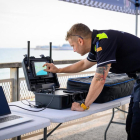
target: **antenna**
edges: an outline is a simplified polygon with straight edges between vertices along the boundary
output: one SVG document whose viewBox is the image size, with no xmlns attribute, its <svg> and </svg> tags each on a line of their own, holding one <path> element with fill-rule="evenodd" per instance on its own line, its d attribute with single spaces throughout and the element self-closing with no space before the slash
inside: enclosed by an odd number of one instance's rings
<svg viewBox="0 0 140 140">
<path fill-rule="evenodd" d="M 28 60 L 27 64 L 28 62 L 28 67 L 26 68 L 30 69 L 30 41 L 27 41 L 28 48 L 27 57 L 27 62 Z"/>
<path fill-rule="evenodd" d="M 50 42 L 50 63 L 52 63 L 52 42 Z"/>
</svg>

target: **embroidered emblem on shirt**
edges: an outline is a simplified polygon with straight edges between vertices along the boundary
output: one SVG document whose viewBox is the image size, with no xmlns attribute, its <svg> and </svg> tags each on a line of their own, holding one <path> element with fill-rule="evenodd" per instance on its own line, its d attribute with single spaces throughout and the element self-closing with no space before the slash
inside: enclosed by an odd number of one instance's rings
<svg viewBox="0 0 140 140">
<path fill-rule="evenodd" d="M 98 52 L 102 50 L 102 47 L 100 47 L 95 50 Z"/>
</svg>

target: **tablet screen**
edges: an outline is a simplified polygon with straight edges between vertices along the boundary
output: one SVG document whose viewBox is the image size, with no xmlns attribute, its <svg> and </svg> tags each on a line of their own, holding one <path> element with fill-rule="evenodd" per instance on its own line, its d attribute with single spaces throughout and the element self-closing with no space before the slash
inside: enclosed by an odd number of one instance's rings
<svg viewBox="0 0 140 140">
<path fill-rule="evenodd" d="M 48 72 L 44 71 L 44 69 L 47 69 L 47 66 L 43 66 L 45 67 L 42 66 L 47 62 L 34 62 L 35 72 L 36 76 L 44 76 L 48 75 Z"/>
</svg>

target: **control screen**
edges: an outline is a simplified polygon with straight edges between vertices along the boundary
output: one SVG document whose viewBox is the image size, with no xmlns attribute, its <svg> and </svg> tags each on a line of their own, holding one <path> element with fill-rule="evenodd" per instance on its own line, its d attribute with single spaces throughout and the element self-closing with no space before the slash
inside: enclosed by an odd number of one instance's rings
<svg viewBox="0 0 140 140">
<path fill-rule="evenodd" d="M 43 68 L 43 65 L 47 62 L 34 62 L 35 71 L 35 75 L 38 76 L 47 76 L 48 74 L 49 73 L 43 70 L 48 68 L 46 67 L 48 66 L 44 66 Z"/>
</svg>

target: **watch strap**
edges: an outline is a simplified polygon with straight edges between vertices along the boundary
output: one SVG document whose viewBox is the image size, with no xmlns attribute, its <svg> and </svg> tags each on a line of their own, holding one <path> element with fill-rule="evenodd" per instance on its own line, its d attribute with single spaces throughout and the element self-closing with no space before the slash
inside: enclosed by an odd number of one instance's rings
<svg viewBox="0 0 140 140">
<path fill-rule="evenodd" d="M 84 110 L 88 110 L 90 108 L 88 107 L 83 103 L 82 102 L 81 106 Z"/>
</svg>

